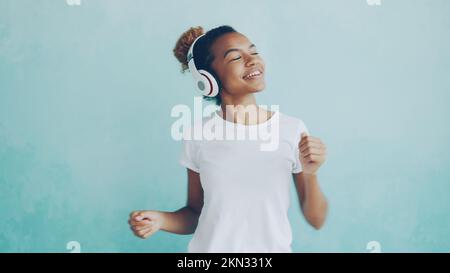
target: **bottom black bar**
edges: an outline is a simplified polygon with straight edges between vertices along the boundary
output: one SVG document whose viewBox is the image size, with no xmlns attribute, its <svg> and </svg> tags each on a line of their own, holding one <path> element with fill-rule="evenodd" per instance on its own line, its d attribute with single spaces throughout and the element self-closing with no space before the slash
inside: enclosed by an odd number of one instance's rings
<svg viewBox="0 0 450 273">
<path fill-rule="evenodd" d="M 0 254 L 0 262 L 5 268 L 9 262 L 17 270 L 29 265 L 35 272 L 39 267 L 43 269 L 52 268 L 59 270 L 66 269 L 77 269 L 81 272 L 89 272 L 93 269 L 98 268 L 102 270 L 108 268 L 121 270 L 125 267 L 127 273 L 135 270 L 149 272 L 263 272 L 299 272 L 312 269 L 321 271 L 329 266 L 332 270 L 343 269 L 359 269 L 360 273 L 367 269 L 378 270 L 378 272 L 391 271 L 393 267 L 398 267 L 404 270 L 408 268 L 416 269 L 420 266 L 426 266 L 429 270 L 431 265 L 435 266 L 444 265 L 450 259 L 450 253 L 412 253 L 408 254 L 400 253 L 379 253 L 375 254 L 365 253 L 291 253 L 287 254 L 277 253 L 256 253 L 252 254 L 246 253 L 235 254 L 225 253 L 207 253 L 203 254 L 187 253 L 151 253 L 147 254 L 137 253 L 81 253 L 77 254 L 63 253 L 46 254 L 42 253 L 10 254 Z"/>
</svg>

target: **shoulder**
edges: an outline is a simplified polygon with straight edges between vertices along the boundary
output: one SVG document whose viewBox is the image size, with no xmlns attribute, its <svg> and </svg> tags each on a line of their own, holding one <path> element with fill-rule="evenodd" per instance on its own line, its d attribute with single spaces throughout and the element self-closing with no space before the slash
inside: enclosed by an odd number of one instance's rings
<svg viewBox="0 0 450 273">
<path fill-rule="evenodd" d="M 289 115 L 279 112 L 280 127 L 284 130 L 292 131 L 299 134 L 303 131 L 307 131 L 304 121 L 300 118 Z"/>
<path fill-rule="evenodd" d="M 279 113 L 279 122 L 280 126 L 279 130 L 280 136 L 281 141 L 284 141 L 290 144 L 293 148 L 296 147 L 298 143 L 301 138 L 301 134 L 304 132 L 309 132 L 303 120 L 300 118 L 288 115 L 283 113 Z"/>
</svg>

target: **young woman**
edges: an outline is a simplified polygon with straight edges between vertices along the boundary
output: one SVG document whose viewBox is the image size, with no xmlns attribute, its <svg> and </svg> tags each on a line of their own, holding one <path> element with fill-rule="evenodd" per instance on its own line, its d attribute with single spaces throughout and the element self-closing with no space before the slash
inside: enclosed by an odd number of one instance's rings
<svg viewBox="0 0 450 273">
<path fill-rule="evenodd" d="M 219 93 L 213 98 L 221 108 L 212 116 L 205 119 L 215 124 L 231 126 L 233 130 L 245 132 L 265 127 L 278 128 L 278 146 L 272 151 L 262 151 L 258 145 L 261 141 L 217 140 L 184 140 L 180 163 L 187 168 L 188 188 L 187 206 L 173 212 L 167 212 L 151 210 L 137 211 L 131 213 L 129 223 L 136 236 L 147 238 L 159 230 L 180 234 L 194 234 L 188 246 L 188 252 L 291 252 L 292 230 L 288 219 L 289 195 L 290 184 L 294 181 L 303 214 L 308 222 L 318 230 L 325 221 L 327 210 L 327 202 L 319 186 L 317 175 L 319 168 L 326 160 L 326 146 L 319 138 L 311 136 L 302 120 L 257 106 L 254 94 L 265 88 L 264 72 L 265 65 L 255 46 L 247 37 L 228 26 L 221 26 L 204 33 L 201 27 L 191 28 L 180 37 L 174 49 L 175 56 L 181 62 L 183 71 L 188 69 L 187 52 L 195 40 L 193 50 L 196 68 L 208 71 L 218 81 Z M 257 111 L 253 118 L 249 118 L 245 109 L 251 105 Z M 226 110 L 227 106 L 245 106 L 231 112 Z"/>
</svg>

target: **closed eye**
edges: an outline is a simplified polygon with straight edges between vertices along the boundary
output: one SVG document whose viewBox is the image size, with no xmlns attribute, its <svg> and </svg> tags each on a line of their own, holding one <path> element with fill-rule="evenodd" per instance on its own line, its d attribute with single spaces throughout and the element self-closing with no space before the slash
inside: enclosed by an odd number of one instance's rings
<svg viewBox="0 0 450 273">
<path fill-rule="evenodd" d="M 240 57 L 242 56 L 238 56 L 238 57 L 231 59 L 231 61 L 236 61 L 242 58 Z M 253 53 L 250 54 L 252 55 L 259 55 L 259 53 L 257 52 Z"/>
</svg>

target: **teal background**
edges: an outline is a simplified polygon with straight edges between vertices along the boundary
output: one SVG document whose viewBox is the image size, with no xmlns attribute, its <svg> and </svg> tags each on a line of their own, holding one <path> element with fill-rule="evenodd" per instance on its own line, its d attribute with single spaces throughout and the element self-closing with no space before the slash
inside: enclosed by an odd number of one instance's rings
<svg viewBox="0 0 450 273">
<path fill-rule="evenodd" d="M 313 135 L 322 139 L 328 146 L 328 157 L 319 174 L 319 180 L 330 202 L 329 218 L 322 230 L 316 231 L 307 225 L 300 212 L 296 195 L 292 190 L 292 205 L 289 213 L 293 229 L 293 248 L 295 252 L 369 252 L 366 248 L 368 241 L 379 241 L 382 252 L 450 252 L 450 183 L 449 128 L 450 76 L 450 0 L 381 0 L 381 6 L 369 6 L 365 0 L 263 1 L 192 1 L 182 0 L 156 1 L 82 0 L 80 6 L 68 6 L 65 0 L 0 0 L 0 252 L 69 252 L 65 245 L 70 241 L 80 242 L 82 252 L 185 252 L 191 235 L 179 235 L 160 232 L 145 241 L 134 237 L 126 224 L 131 210 L 150 209 L 173 211 L 185 205 L 187 194 L 186 170 L 177 163 L 182 143 L 171 139 L 170 128 L 175 119 L 170 116 L 171 108 L 178 104 L 193 105 L 194 85 L 189 73 L 183 75 L 172 51 L 177 37 L 189 27 L 200 25 L 207 29 L 227 23 L 246 35 L 258 46 L 267 66 L 267 89 L 256 96 L 259 104 L 279 104 L 281 112 L 301 118 Z"/>
</svg>

